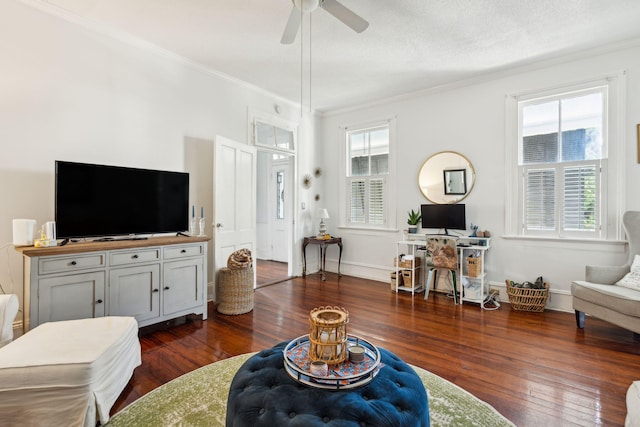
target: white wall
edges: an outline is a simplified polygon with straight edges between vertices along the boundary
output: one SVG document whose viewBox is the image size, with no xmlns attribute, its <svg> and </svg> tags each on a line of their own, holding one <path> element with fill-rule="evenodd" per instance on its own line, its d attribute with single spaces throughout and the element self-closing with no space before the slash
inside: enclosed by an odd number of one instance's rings
<svg viewBox="0 0 640 427">
<path fill-rule="evenodd" d="M 213 210 L 212 183 L 213 176 L 212 145 L 216 133 L 241 142 L 247 142 L 247 110 L 272 112 L 274 104 L 279 104 L 284 120 L 300 120 L 300 109 L 260 90 L 222 78 L 160 51 L 118 39 L 14 1 L 0 3 L 0 164 L 0 248 L 0 283 L 6 293 L 18 293 L 22 303 L 22 259 L 9 245 L 12 241 L 12 218 L 34 218 L 40 224 L 54 218 L 54 160 L 64 160 L 179 171 L 185 170 L 191 173 L 191 205 L 204 206 L 209 218 Z M 309 163 L 313 150 L 310 138 L 314 128 L 307 117 L 301 126 L 298 156 L 303 164 Z M 213 274 L 211 260 L 208 265 L 210 282 Z M 299 230 L 304 230 L 305 223 L 298 223 Z"/>
<path fill-rule="evenodd" d="M 567 84 L 626 70 L 627 74 L 625 137 L 626 194 L 622 195 L 627 209 L 640 209 L 640 201 L 635 185 L 640 181 L 640 167 L 637 163 L 636 125 L 640 120 L 640 47 L 632 46 L 619 51 L 585 57 L 564 63 L 541 65 L 536 69 L 523 70 L 448 89 L 389 101 L 349 111 L 327 114 L 322 123 L 321 136 L 325 160 L 323 164 L 331 178 L 327 188 L 337 188 L 342 170 L 335 154 L 341 149 L 338 134 L 339 126 L 397 116 L 398 149 L 397 168 L 397 233 L 366 233 L 344 229 L 339 231 L 344 239 L 343 272 L 387 282 L 395 253 L 395 242 L 402 238 L 402 231 L 406 226 L 406 212 L 426 202 L 417 186 L 417 173 L 422 163 L 431 155 L 442 150 L 458 151 L 468 157 L 475 167 L 477 178 L 473 191 L 464 201 L 467 206 L 467 222 L 480 225 L 481 230 L 490 230 L 494 236 L 488 262 L 489 280 L 493 286 L 504 286 L 504 279 L 532 280 L 541 275 L 550 283 L 552 292 L 548 307 L 571 310 L 569 293 L 570 281 L 583 278 L 585 264 L 622 264 L 625 259 L 625 245 L 615 245 L 545 241 L 539 242 L 506 239 L 501 237 L 505 231 L 505 146 L 505 96 L 509 94 Z M 337 213 L 339 204 L 338 192 L 327 194 L 327 207 Z"/>
</svg>

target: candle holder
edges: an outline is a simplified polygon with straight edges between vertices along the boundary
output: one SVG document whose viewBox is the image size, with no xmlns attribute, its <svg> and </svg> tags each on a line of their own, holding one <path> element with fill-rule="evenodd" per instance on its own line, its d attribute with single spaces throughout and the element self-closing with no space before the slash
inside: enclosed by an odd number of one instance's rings
<svg viewBox="0 0 640 427">
<path fill-rule="evenodd" d="M 347 326 L 349 313 L 346 309 L 339 307 L 333 307 L 327 306 L 315 308 L 310 311 L 309 321 L 310 323 L 309 346 L 308 354 L 311 361 L 321 361 L 325 362 L 329 365 L 333 365 L 341 363 L 346 359 L 347 349 Z"/>
<path fill-rule="evenodd" d="M 190 221 L 189 228 L 189 233 L 187 233 L 191 236 L 196 236 L 197 232 L 196 227 L 196 221 L 195 217 L 192 217 Z"/>
<path fill-rule="evenodd" d="M 205 236 L 205 218 L 203 217 L 202 216 L 199 220 L 199 232 L 198 236 L 203 237 L 201 236 Z"/>
</svg>

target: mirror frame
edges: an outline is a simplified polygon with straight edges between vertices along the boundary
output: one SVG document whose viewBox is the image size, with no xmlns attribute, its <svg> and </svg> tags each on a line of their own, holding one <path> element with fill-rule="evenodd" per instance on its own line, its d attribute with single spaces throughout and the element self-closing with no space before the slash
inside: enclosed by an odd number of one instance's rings
<svg viewBox="0 0 640 427">
<path fill-rule="evenodd" d="M 418 187 L 425 198 L 431 202 L 437 204 L 455 204 L 465 199 L 470 193 L 475 185 L 476 175 L 473 165 L 466 156 L 454 151 L 442 151 L 434 154 L 427 159 L 420 168 L 418 174 Z M 457 172 L 463 170 L 463 178 L 464 192 L 454 191 L 450 191 L 445 184 L 447 173 Z M 453 156 L 451 164 L 441 164 L 443 159 L 449 156 Z"/>
</svg>

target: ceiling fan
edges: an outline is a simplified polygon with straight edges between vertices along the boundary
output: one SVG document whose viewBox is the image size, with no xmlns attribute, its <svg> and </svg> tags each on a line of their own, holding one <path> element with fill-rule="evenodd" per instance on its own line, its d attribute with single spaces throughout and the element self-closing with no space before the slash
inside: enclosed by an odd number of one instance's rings
<svg viewBox="0 0 640 427">
<path fill-rule="evenodd" d="M 281 41 L 282 44 L 289 44 L 293 43 L 301 23 L 301 13 L 310 13 L 319 7 L 325 10 L 330 14 L 358 33 L 362 32 L 369 26 L 368 22 L 340 3 L 336 0 L 292 0 L 293 6 L 292 10 L 287 22 Z"/>
</svg>

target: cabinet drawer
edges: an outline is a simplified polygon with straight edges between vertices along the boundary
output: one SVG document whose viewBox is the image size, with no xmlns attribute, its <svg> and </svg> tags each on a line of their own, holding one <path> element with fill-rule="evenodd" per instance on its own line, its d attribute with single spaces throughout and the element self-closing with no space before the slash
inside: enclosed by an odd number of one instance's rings
<svg viewBox="0 0 640 427">
<path fill-rule="evenodd" d="M 91 268 L 102 267 L 106 265 L 105 258 L 106 260 L 105 253 L 91 253 L 82 255 L 58 257 L 44 257 L 39 260 L 39 274 L 46 274 L 79 270 Z"/>
<path fill-rule="evenodd" d="M 152 261 L 160 260 L 160 248 L 143 248 L 145 249 L 117 252 L 110 252 L 110 265 L 114 266 L 117 265 L 129 265 L 142 263 Z"/>
<path fill-rule="evenodd" d="M 172 259 L 203 255 L 204 251 L 202 243 L 197 245 L 179 246 L 175 246 L 164 248 L 164 259 Z"/>
</svg>

